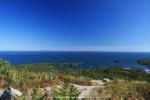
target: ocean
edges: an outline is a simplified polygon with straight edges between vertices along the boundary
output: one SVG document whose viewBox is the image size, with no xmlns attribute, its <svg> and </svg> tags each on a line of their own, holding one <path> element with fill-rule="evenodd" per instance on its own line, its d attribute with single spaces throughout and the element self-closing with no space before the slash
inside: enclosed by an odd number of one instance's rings
<svg viewBox="0 0 150 100">
<path fill-rule="evenodd" d="M 0 54 L 0 58 L 7 60 L 12 64 L 15 65 L 24 64 L 41 63 L 80 63 L 80 66 L 74 66 L 78 68 L 85 67 L 83 68 L 100 67 L 110 67 L 119 66 L 127 68 L 135 67 L 136 68 L 149 69 L 147 66 L 143 65 L 139 65 L 137 64 L 137 60 L 140 59 L 150 58 L 150 53 L 146 52 L 78 52 L 56 51 L 6 51 L 1 51 Z"/>
</svg>

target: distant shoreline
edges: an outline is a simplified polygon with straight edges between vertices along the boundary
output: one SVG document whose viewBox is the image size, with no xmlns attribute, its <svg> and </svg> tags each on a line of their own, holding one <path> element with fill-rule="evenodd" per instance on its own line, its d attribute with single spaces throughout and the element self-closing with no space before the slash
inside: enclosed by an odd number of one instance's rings
<svg viewBox="0 0 150 100">
<path fill-rule="evenodd" d="M 98 52 L 111 53 L 150 53 L 150 51 L 78 51 L 77 49 L 77 51 L 63 50 L 0 50 L 0 52 Z"/>
<path fill-rule="evenodd" d="M 149 68 L 145 65 L 141 65 L 137 63 L 137 60 L 141 59 L 150 58 L 150 53 L 145 53 L 139 52 L 141 53 L 135 52 L 76 52 L 68 51 L 70 52 L 64 51 L 4 51 L 0 51 L 0 58 L 4 59 L 10 62 L 11 64 L 16 65 L 25 64 L 42 63 L 79 63 L 88 68 L 92 66 L 96 67 L 105 66 L 116 66 L 131 67 L 135 67 L 145 69 Z M 119 59 L 119 62 L 117 62 L 115 61 Z"/>
</svg>

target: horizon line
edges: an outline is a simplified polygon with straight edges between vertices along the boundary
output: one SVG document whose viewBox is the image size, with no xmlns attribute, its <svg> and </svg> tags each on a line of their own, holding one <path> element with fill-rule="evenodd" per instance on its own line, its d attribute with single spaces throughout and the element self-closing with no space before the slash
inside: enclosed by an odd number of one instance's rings
<svg viewBox="0 0 150 100">
<path fill-rule="evenodd" d="M 115 51 L 111 50 L 113 51 L 109 50 L 111 51 L 105 50 L 107 51 L 101 50 L 86 50 L 88 51 L 84 50 L 0 50 L 0 52 L 150 52 L 150 51 Z"/>
</svg>

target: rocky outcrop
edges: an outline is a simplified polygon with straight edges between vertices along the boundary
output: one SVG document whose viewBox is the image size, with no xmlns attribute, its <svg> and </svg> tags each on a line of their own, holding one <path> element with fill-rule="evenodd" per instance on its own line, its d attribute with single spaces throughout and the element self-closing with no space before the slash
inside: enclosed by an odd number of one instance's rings
<svg viewBox="0 0 150 100">
<path fill-rule="evenodd" d="M 0 100 L 14 100 L 15 97 L 20 96 L 23 94 L 18 90 L 15 89 L 11 87 L 8 88 L 2 92 L 1 91 Z"/>
</svg>

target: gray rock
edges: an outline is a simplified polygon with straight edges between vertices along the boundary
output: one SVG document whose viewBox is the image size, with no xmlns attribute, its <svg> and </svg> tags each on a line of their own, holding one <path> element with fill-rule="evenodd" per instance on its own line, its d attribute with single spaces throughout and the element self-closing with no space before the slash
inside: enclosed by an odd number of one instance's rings
<svg viewBox="0 0 150 100">
<path fill-rule="evenodd" d="M 109 83 L 111 80 L 106 78 L 105 79 L 104 77 L 103 82 Z"/>
<path fill-rule="evenodd" d="M 1 100 L 15 100 L 13 99 L 17 96 L 21 96 L 23 94 L 18 90 L 14 89 L 10 87 L 8 88 L 1 94 L 0 99 Z"/>
</svg>

